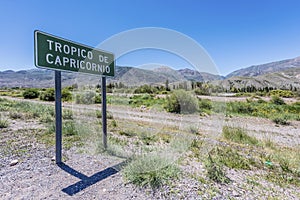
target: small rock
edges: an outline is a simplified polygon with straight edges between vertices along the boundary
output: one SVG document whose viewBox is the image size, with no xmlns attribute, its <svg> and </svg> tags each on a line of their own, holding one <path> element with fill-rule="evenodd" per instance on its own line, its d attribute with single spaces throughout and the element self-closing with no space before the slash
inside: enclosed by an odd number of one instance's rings
<svg viewBox="0 0 300 200">
<path fill-rule="evenodd" d="M 240 195 L 237 191 L 233 190 L 232 195 L 235 197 L 241 196 Z"/>
<path fill-rule="evenodd" d="M 55 157 L 54 155 L 51 159 L 51 161 L 55 161 Z"/>
<path fill-rule="evenodd" d="M 10 163 L 10 166 L 14 166 L 14 165 L 18 164 L 19 161 L 16 159 L 14 161 L 13 159 Z"/>
</svg>

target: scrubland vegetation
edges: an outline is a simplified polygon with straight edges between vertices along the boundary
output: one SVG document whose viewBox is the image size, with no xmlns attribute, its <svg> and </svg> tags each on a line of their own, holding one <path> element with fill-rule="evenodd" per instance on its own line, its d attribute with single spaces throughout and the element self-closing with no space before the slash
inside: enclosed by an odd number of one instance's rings
<svg viewBox="0 0 300 200">
<path fill-rule="evenodd" d="M 224 125 L 221 134 L 213 145 L 206 135 L 200 132 L 198 128 L 191 125 L 185 129 L 179 129 L 173 126 L 167 126 L 155 127 L 150 123 L 127 120 L 119 120 L 109 111 L 108 116 L 108 127 L 109 132 L 108 143 L 109 148 L 105 151 L 101 142 L 101 124 L 102 112 L 93 110 L 83 110 L 77 108 L 63 107 L 63 148 L 68 149 L 75 147 L 83 152 L 96 153 L 106 153 L 127 159 L 127 165 L 123 168 L 122 173 L 125 181 L 135 184 L 141 187 L 150 187 L 154 190 L 165 185 L 171 185 L 172 180 L 179 180 L 184 176 L 188 176 L 204 184 L 230 184 L 232 180 L 227 175 L 228 170 L 263 172 L 246 178 L 250 187 L 261 187 L 261 178 L 282 187 L 300 187 L 300 148 L 281 146 L 269 140 L 258 139 L 248 134 L 245 128 Z M 215 102 L 198 95 L 209 94 L 208 89 L 203 85 L 187 91 L 183 89 L 171 90 L 164 87 L 157 87 L 143 86 L 133 89 L 133 94 L 119 93 L 114 92 L 108 95 L 107 99 L 110 106 L 128 106 L 133 109 L 137 108 L 142 111 L 152 109 L 161 113 L 166 112 L 181 116 L 185 115 L 204 116 L 224 114 L 227 118 L 249 116 L 270 119 L 277 126 L 287 126 L 293 121 L 300 120 L 300 102 L 286 103 L 283 98 L 290 97 L 296 98 L 297 94 L 291 91 L 276 90 L 248 93 L 237 93 L 237 96 L 247 96 L 246 101 Z M 40 121 L 45 126 L 45 130 L 35 136 L 39 141 L 49 146 L 54 145 L 54 134 L 55 130 L 54 121 L 55 114 L 53 105 L 42 105 L 32 102 L 14 101 L 0 98 L 0 126 L 2 130 L 10 126 L 11 120 L 27 120 L 32 119 Z M 67 102 L 78 104 L 90 104 L 101 103 L 101 97 L 98 89 L 88 89 L 81 91 L 72 87 L 62 89 L 62 99 Z M 0 95 L 43 101 L 54 101 L 54 89 L 20 89 L 2 90 Z M 203 174 L 196 174 L 183 170 L 183 166 L 189 165 L 189 162 L 194 162 L 205 167 Z M 108 90 L 113 91 L 113 87 L 109 86 Z M 267 101 L 262 96 L 270 97 Z"/>
</svg>

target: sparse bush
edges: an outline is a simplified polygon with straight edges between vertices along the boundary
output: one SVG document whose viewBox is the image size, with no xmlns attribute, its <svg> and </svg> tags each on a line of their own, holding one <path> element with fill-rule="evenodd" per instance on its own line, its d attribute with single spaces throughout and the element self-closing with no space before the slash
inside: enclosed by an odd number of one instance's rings
<svg viewBox="0 0 300 200">
<path fill-rule="evenodd" d="M 167 96 L 167 102 L 165 106 L 165 109 L 169 112 L 175 113 L 188 114 L 197 112 L 199 107 L 197 98 L 193 96 L 189 93 L 183 90 L 176 90 L 178 91 L 174 91 L 168 98 Z"/>
<path fill-rule="evenodd" d="M 40 100 L 47 101 L 54 101 L 55 99 L 55 92 L 54 88 L 49 88 L 47 89 L 45 90 L 47 91 L 42 92 L 40 96 Z"/>
<path fill-rule="evenodd" d="M 95 99 L 95 103 L 97 104 L 101 104 L 102 102 L 101 96 L 98 94 L 96 94 Z"/>
<path fill-rule="evenodd" d="M 135 95 L 136 94 L 139 94 L 144 93 L 153 94 L 157 92 L 157 89 L 148 85 L 144 85 L 142 86 L 141 86 L 134 90 Z"/>
<path fill-rule="evenodd" d="M 285 105 L 285 103 L 283 99 L 278 96 L 272 96 L 271 103 L 278 105 Z"/>
<path fill-rule="evenodd" d="M 204 143 L 204 140 L 194 139 L 193 140 L 189 148 L 191 148 L 189 149 L 193 152 L 194 156 L 194 157 L 199 158 L 202 156 L 203 156 L 203 155 L 200 149 L 201 149 Z"/>
<path fill-rule="evenodd" d="M 113 114 L 111 112 L 107 112 L 107 119 L 114 119 Z"/>
<path fill-rule="evenodd" d="M 195 94 L 198 95 L 210 95 L 210 93 L 209 88 L 205 88 L 199 89 L 201 88 L 196 88 L 194 91 Z"/>
<path fill-rule="evenodd" d="M 23 114 L 19 112 L 13 111 L 9 113 L 9 117 L 12 119 L 21 119 L 23 116 Z"/>
<path fill-rule="evenodd" d="M 254 112 L 257 110 L 256 109 L 253 104 L 253 102 L 229 102 L 227 105 L 227 111 L 235 113 L 244 114 L 249 114 L 247 115 L 251 114 L 250 115 Z"/>
<path fill-rule="evenodd" d="M 122 130 L 118 133 L 121 135 L 127 136 L 128 137 L 132 137 L 137 135 L 138 134 L 133 131 L 129 130 Z"/>
<path fill-rule="evenodd" d="M 70 90 L 70 87 L 67 87 L 63 89 L 61 95 L 62 101 L 68 101 L 72 100 L 72 94 Z"/>
<path fill-rule="evenodd" d="M 3 118 L 2 117 L 0 114 L 0 128 L 7 128 L 9 125 L 8 120 Z"/>
<path fill-rule="evenodd" d="M 93 91 L 86 91 L 80 94 L 76 94 L 75 98 L 75 102 L 78 104 L 91 104 L 95 103 L 95 101 L 96 93 Z"/>
<path fill-rule="evenodd" d="M 23 93 L 23 97 L 26 99 L 31 99 L 38 98 L 39 96 L 39 90 L 34 88 L 28 88 L 30 89 L 26 89 Z"/>
<path fill-rule="evenodd" d="M 288 90 L 273 90 L 271 91 L 270 91 L 269 95 L 272 96 L 284 97 L 289 98 L 294 96 L 293 92 Z"/>
<path fill-rule="evenodd" d="M 62 114 L 62 118 L 65 119 L 73 119 L 73 112 L 71 110 L 65 109 L 67 110 L 63 110 Z"/>
<path fill-rule="evenodd" d="M 110 135 L 108 138 L 108 140 L 110 144 L 114 144 L 123 146 L 128 145 L 128 141 L 126 140 L 115 137 L 114 137 Z"/>
<path fill-rule="evenodd" d="M 49 123 L 54 121 L 54 117 L 46 113 L 47 114 L 42 115 L 39 120 L 44 123 Z"/>
<path fill-rule="evenodd" d="M 172 138 L 170 134 L 163 133 L 159 133 L 158 135 L 161 140 L 166 143 L 170 143 Z"/>
<path fill-rule="evenodd" d="M 117 123 L 114 119 L 113 121 L 112 119 L 111 126 L 115 128 L 116 126 L 117 128 Z"/>
<path fill-rule="evenodd" d="M 233 142 L 245 144 L 249 144 L 254 145 L 258 144 L 258 140 L 255 138 L 248 135 L 242 128 L 238 127 L 234 127 L 224 126 L 222 132 L 222 134 L 224 138 Z"/>
<path fill-rule="evenodd" d="M 240 169 L 249 170 L 251 165 L 255 165 L 255 161 L 250 158 L 249 159 L 245 157 L 240 154 L 234 149 L 230 147 L 224 147 L 218 148 L 219 147 L 215 148 L 210 152 L 210 155 L 214 161 L 220 165 L 224 165 L 232 169 Z"/>
<path fill-rule="evenodd" d="M 142 132 L 139 136 L 139 137 L 142 141 L 144 144 L 149 145 L 152 143 L 157 141 L 158 139 L 156 136 L 156 135 L 146 132 Z"/>
<path fill-rule="evenodd" d="M 229 183 L 230 181 L 230 180 L 226 175 L 224 171 L 223 166 L 214 161 L 210 155 L 209 155 L 206 164 L 205 162 L 206 171 L 207 169 L 207 174 L 209 178 L 210 179 L 218 183 Z"/>
<path fill-rule="evenodd" d="M 199 99 L 198 104 L 199 102 L 199 108 L 201 111 L 206 110 L 211 110 L 212 108 L 212 104 L 211 100 L 205 99 Z"/>
<path fill-rule="evenodd" d="M 283 125 L 289 125 L 290 123 L 289 124 L 288 119 L 286 115 L 279 115 L 274 117 L 273 116 L 272 121 L 275 122 L 276 124 Z"/>
<path fill-rule="evenodd" d="M 63 123 L 62 132 L 63 135 L 67 136 L 71 136 L 78 135 L 78 130 L 75 123 L 71 121 L 65 121 L 67 122 Z"/>
<path fill-rule="evenodd" d="M 144 187 L 150 186 L 152 189 L 157 188 L 161 186 L 165 183 L 171 180 L 179 177 L 179 170 L 177 166 L 167 158 L 159 155 L 149 155 L 145 156 L 139 157 L 132 161 L 123 169 L 123 173 L 126 180 L 130 182 L 139 186 Z"/>
<path fill-rule="evenodd" d="M 102 118 L 102 112 L 98 110 L 96 110 L 96 117 L 98 118 Z"/>
<path fill-rule="evenodd" d="M 262 104 L 267 102 L 262 99 L 258 99 L 257 102 L 258 103 Z"/>
<path fill-rule="evenodd" d="M 155 105 L 159 105 L 163 104 L 164 100 L 164 99 L 155 98 L 154 95 L 147 94 L 143 94 L 141 95 L 135 95 L 131 97 L 130 96 L 129 104 L 135 107 L 146 106 L 146 107 L 150 107 Z"/>
</svg>

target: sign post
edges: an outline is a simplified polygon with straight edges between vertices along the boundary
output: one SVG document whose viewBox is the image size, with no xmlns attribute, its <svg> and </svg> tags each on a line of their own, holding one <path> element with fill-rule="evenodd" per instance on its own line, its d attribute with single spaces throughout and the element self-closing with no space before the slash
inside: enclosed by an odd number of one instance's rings
<svg viewBox="0 0 300 200">
<path fill-rule="evenodd" d="M 98 75 L 102 77 L 102 115 L 103 143 L 105 150 L 107 147 L 107 136 L 106 101 L 106 76 L 114 76 L 115 68 L 115 63 L 114 56 L 112 53 L 97 49 L 61 38 L 39 31 L 35 31 L 34 34 L 35 65 L 38 67 L 53 70 L 55 70 L 55 92 L 56 132 L 56 164 L 61 163 L 62 139 L 62 117 L 61 94 L 61 71 L 74 72 Z"/>
<path fill-rule="evenodd" d="M 55 71 L 55 117 L 56 115 L 55 120 L 56 134 L 55 138 L 56 142 L 56 152 L 55 157 L 56 163 L 61 163 L 62 161 L 62 120 L 62 115 L 61 96 L 61 72 L 59 71 Z"/>
<path fill-rule="evenodd" d="M 103 140 L 103 146 L 106 151 L 107 147 L 107 119 L 106 102 L 106 78 L 104 75 L 102 78 L 101 91 L 102 89 L 102 124 Z"/>
</svg>

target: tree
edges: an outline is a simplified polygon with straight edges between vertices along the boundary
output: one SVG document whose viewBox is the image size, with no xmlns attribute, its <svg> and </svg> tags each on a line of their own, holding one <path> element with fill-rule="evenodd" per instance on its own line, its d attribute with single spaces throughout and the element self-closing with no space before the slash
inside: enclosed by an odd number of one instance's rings
<svg viewBox="0 0 300 200">
<path fill-rule="evenodd" d="M 165 85 L 166 91 L 170 91 L 169 84 L 169 80 L 167 79 L 165 83 Z"/>
</svg>

